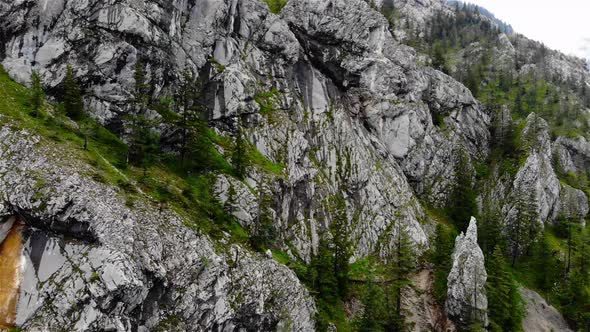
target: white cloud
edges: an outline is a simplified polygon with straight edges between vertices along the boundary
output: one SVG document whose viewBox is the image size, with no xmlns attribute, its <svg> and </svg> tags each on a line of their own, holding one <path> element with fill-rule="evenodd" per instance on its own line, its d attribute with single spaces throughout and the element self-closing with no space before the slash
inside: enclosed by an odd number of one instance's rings
<svg viewBox="0 0 590 332">
<path fill-rule="evenodd" d="M 590 0 L 562 0 L 557 2 L 553 0 L 466 0 L 470 2 L 485 7 L 493 13 L 500 19 L 512 25 L 515 31 L 535 40 L 541 41 L 551 48 L 559 50 L 567 54 L 571 54 L 590 59 L 590 24 L 588 20 L 590 13 Z"/>
</svg>

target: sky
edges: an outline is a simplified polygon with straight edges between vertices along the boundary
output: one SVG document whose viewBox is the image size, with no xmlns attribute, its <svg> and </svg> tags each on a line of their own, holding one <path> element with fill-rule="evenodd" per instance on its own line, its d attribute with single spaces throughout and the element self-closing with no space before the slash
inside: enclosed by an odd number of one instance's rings
<svg viewBox="0 0 590 332">
<path fill-rule="evenodd" d="M 487 9 L 501 20 L 511 24 L 515 31 L 535 40 L 542 42 L 549 47 L 590 60 L 590 0 L 511 0 L 467 0 L 467 2 L 479 5 Z"/>
</svg>

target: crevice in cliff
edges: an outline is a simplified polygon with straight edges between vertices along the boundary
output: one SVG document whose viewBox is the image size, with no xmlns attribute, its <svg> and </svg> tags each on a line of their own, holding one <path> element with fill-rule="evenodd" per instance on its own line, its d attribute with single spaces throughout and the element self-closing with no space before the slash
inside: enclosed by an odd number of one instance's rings
<svg viewBox="0 0 590 332">
<path fill-rule="evenodd" d="M 307 34 L 300 28 L 290 23 L 289 27 L 299 42 L 312 65 L 328 78 L 330 78 L 340 91 L 345 92 L 352 87 L 358 87 L 360 84 L 360 75 L 351 73 L 344 69 L 338 61 L 325 61 L 325 57 L 323 56 L 329 49 L 334 43 L 330 36 L 326 36 L 326 38 L 319 38 L 310 36 Z M 340 45 L 338 48 L 342 48 Z M 332 50 L 335 52 L 338 50 Z"/>
<path fill-rule="evenodd" d="M 89 244 L 100 242 L 98 240 L 91 230 L 90 224 L 86 221 L 82 221 L 67 217 L 68 213 L 68 209 L 74 205 L 74 202 L 68 202 L 57 215 L 53 215 L 49 218 L 45 217 L 41 217 L 30 211 L 22 209 L 18 207 L 12 207 L 13 213 L 20 218 L 21 221 L 27 225 L 47 232 L 50 234 L 54 234 L 60 236 L 70 237 Z"/>
</svg>

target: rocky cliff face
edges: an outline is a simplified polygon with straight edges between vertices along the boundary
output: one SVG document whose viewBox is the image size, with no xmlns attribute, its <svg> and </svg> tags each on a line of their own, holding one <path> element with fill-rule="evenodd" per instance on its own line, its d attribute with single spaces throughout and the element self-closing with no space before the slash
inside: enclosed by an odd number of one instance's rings
<svg viewBox="0 0 590 332">
<path fill-rule="evenodd" d="M 519 196 L 537 202 L 538 221 L 541 227 L 545 223 L 554 223 L 561 217 L 570 218 L 574 220 L 580 220 L 588 214 L 589 209 L 587 196 L 582 190 L 574 188 L 558 179 L 558 168 L 573 171 L 578 171 L 572 158 L 575 158 L 578 165 L 582 165 L 584 160 L 583 137 L 578 142 L 561 137 L 552 143 L 547 122 L 533 112 L 526 118 L 526 125 L 522 132 L 522 137 L 528 147 L 528 156 L 518 170 L 513 180 L 504 176 L 492 190 L 492 200 L 500 203 L 506 224 L 510 223 L 515 219 Z"/>
<path fill-rule="evenodd" d="M 25 83 L 32 69 L 40 71 L 51 91 L 58 91 L 68 63 L 73 64 L 87 91 L 86 104 L 96 119 L 118 128 L 127 109 L 133 85 L 133 69 L 139 58 L 146 63 L 154 97 L 173 91 L 181 70 L 188 68 L 199 72 L 206 85 L 209 121 L 230 135 L 241 116 L 249 139 L 266 157 L 285 166 L 284 175 L 275 176 L 251 169 L 245 191 L 258 192 L 258 183 L 265 183 L 276 198 L 273 208 L 275 223 L 285 250 L 308 261 L 320 235 L 330 222 L 329 208 L 320 202 L 337 193 L 346 196 L 348 216 L 359 216 L 352 223 L 356 257 L 378 252 L 386 253 L 394 219 L 401 219 L 407 224 L 412 238 L 419 247 L 428 247 L 428 224 L 416 194 L 442 206 L 451 191 L 454 175 L 452 154 L 463 146 L 474 160 L 487 154 L 489 119 L 466 88 L 441 72 L 417 65 L 414 51 L 394 40 L 383 16 L 362 0 L 290 1 L 279 16 L 268 12 L 266 5 L 259 0 L 191 2 L 79 1 L 33 2 L 4 4 L 0 11 L 5 47 L 4 66 L 13 77 Z M 277 91 L 270 101 L 271 114 L 260 114 L 260 93 Z M 241 218 L 254 218 L 246 192 L 237 206 Z M 219 184 L 220 196 L 224 197 L 229 186 Z M 432 118 L 441 118 L 443 123 L 435 123 Z"/>
<path fill-rule="evenodd" d="M 136 61 L 145 63 L 154 99 L 173 92 L 184 68 L 198 72 L 205 85 L 209 122 L 228 137 L 241 122 L 248 138 L 267 158 L 285 166 L 282 174 L 272 174 L 252 166 L 245 183 L 221 175 L 215 188 L 221 201 L 227 200 L 230 184 L 239 195 L 231 210 L 247 230 L 258 213 L 251 201 L 261 189 L 276 197 L 271 208 L 281 245 L 291 256 L 309 260 L 321 234 L 331 222 L 330 207 L 323 202 L 335 194 L 344 195 L 352 229 L 355 257 L 387 253 L 392 243 L 394 222 L 403 221 L 418 250 L 428 247 L 429 223 L 416 194 L 442 204 L 450 192 L 454 176 L 452 153 L 462 146 L 474 160 L 487 154 L 488 118 L 466 88 L 448 76 L 417 64 L 414 50 L 395 41 L 383 16 L 362 0 L 291 1 L 278 16 L 270 13 L 262 1 L 82 1 L 69 1 L 21 1 L 0 3 L 3 66 L 16 80 L 26 83 L 32 70 L 40 71 L 50 93 L 59 93 L 67 65 L 72 64 L 85 89 L 85 103 L 92 116 L 123 134 L 134 82 L 133 74 Z M 72 329 L 149 329 L 173 322 L 183 329 L 273 329 L 312 330 L 314 304 L 291 271 L 232 244 L 221 253 L 208 238 L 187 231 L 174 213 L 156 213 L 146 204 L 129 210 L 112 189 L 100 186 L 83 176 L 84 166 L 78 163 L 66 168 L 63 154 L 53 159 L 51 150 L 35 151 L 37 140 L 28 133 L 15 133 L 3 126 L 4 176 L 0 186 L 5 197 L 1 211 L 4 216 L 22 215 L 27 222 L 25 237 L 25 271 L 16 322 L 26 328 L 67 326 Z M 271 90 L 274 95 L 261 105 L 260 95 Z M 264 105 L 272 112 L 260 112 Z"/>
<path fill-rule="evenodd" d="M 460 326 L 466 327 L 474 322 L 478 322 L 485 326 L 488 324 L 487 313 L 487 298 L 485 288 L 485 283 L 487 279 L 487 275 L 484 263 L 484 256 L 477 242 L 477 226 L 475 218 L 472 217 L 468 228 L 465 234 L 461 233 L 456 239 L 452 258 L 453 262 L 451 271 L 448 277 L 448 290 L 446 303 L 445 307 L 448 315 Z"/>
<path fill-rule="evenodd" d="M 27 330 L 59 330 L 83 331 L 94 330 L 142 331 L 160 329 L 184 331 L 239 330 L 281 330 L 308 331 L 314 328 L 315 305 L 307 290 L 302 286 L 293 272 L 278 263 L 234 245 L 218 246 L 207 237 L 185 226 L 186 221 L 173 211 L 155 209 L 147 199 L 137 201 L 132 208 L 128 207 L 121 191 L 96 182 L 87 177 L 94 169 L 76 159 L 77 155 L 56 147 L 28 132 L 11 130 L 8 125 L 0 129 L 0 229 L 8 228 L 16 215 L 24 221 L 22 255 L 16 269 L 22 274 L 15 289 L 20 289 L 13 322 Z"/>
<path fill-rule="evenodd" d="M 456 328 L 454 324 L 448 317 L 443 307 L 435 299 L 433 292 L 434 287 L 433 270 L 426 269 L 419 272 L 411 278 L 412 283 L 412 287 L 407 287 L 404 291 L 403 311 L 407 313 L 406 322 L 412 326 L 411 331 L 436 331 L 455 332 Z"/>
<path fill-rule="evenodd" d="M 522 297 L 525 302 L 526 314 L 523 324 L 524 331 L 533 331 L 546 332 L 557 331 L 570 332 L 572 331 L 563 317 L 559 312 L 537 293 L 529 289 L 523 288 L 520 291 Z"/>
<path fill-rule="evenodd" d="M 279 247 L 291 256 L 309 262 L 333 218 L 328 199 L 336 195 L 344 196 L 353 245 L 353 258 L 388 254 L 393 243 L 396 222 L 403 222 L 419 253 L 428 247 L 433 225 L 422 204 L 444 207 L 455 184 L 454 155 L 464 148 L 473 166 L 490 154 L 490 115 L 467 88 L 449 76 L 427 66 L 429 59 L 402 43 L 407 39 L 401 23 L 393 30 L 378 9 L 391 6 L 392 0 L 291 0 L 278 16 L 270 12 L 262 0 L 137 1 L 133 0 L 0 0 L 0 61 L 13 78 L 26 84 L 33 70 L 40 71 L 50 95 L 60 96 L 67 65 L 71 64 L 85 89 L 85 104 L 90 114 L 124 138 L 133 95 L 135 63 L 145 63 L 153 100 L 175 93 L 185 68 L 198 74 L 204 85 L 203 103 L 207 106 L 207 119 L 220 135 L 232 140 L 239 125 L 252 146 L 283 169 L 273 172 L 251 165 L 244 182 L 227 175 L 216 175 L 215 193 L 246 230 L 253 231 L 259 211 L 256 201 L 262 191 L 273 198 L 270 210 Z M 250 330 L 283 329 L 305 331 L 313 329 L 314 302 L 289 269 L 237 245 L 216 242 L 183 226 L 183 218 L 169 211 L 159 212 L 146 202 L 128 208 L 117 190 L 89 180 L 89 167 L 46 145 L 28 132 L 15 132 L 4 124 L 0 130 L 0 214 L 4 217 L 17 215 L 24 219 L 24 276 L 15 321 L 26 328 L 66 326 L 71 329 L 149 329 L 176 324 L 179 330 Z M 564 215 L 582 219 L 589 212 L 585 193 L 560 182 L 558 172 L 582 172 L 590 162 L 588 143 L 583 139 L 551 138 L 545 120 L 531 114 L 523 131 L 532 143 L 526 159 L 513 178 L 499 175 L 490 197 L 500 204 L 506 223 L 514 217 L 513 199 L 520 188 L 531 188 L 539 204 L 539 222 L 552 222 Z M 474 224 L 457 241 L 446 309 L 462 323 L 470 310 L 474 308 L 485 323 L 485 271 Z M 512 68 L 517 54 L 523 63 L 518 73 L 549 71 L 561 80 L 590 81 L 587 71 L 576 60 L 551 51 L 545 64 L 535 64 L 530 40 L 501 34 L 493 51 L 493 67 Z M 419 37 L 424 34 L 427 22 L 440 12 L 453 16 L 453 9 L 442 0 L 399 0 L 394 3 L 404 22 L 411 22 Z M 483 46 L 474 43 L 458 54 L 457 67 L 477 61 Z M 6 223 L 0 223 L 0 241 L 13 227 Z M 440 318 L 416 316 L 428 326 Z M 173 133 L 163 126 L 163 138 L 174 141 Z M 432 305 L 427 298 L 414 305 L 423 308 Z"/>
</svg>

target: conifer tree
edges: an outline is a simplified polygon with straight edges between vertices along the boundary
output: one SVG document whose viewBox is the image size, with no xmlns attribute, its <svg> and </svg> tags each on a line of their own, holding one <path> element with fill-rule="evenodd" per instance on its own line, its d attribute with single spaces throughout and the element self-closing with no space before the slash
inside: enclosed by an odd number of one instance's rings
<svg viewBox="0 0 590 332">
<path fill-rule="evenodd" d="M 507 269 L 501 249 L 496 246 L 492 255 L 488 257 L 486 270 L 488 271 L 488 277 L 486 287 L 488 302 L 488 315 L 491 323 L 490 328 L 491 331 L 514 331 L 519 330 L 522 318 L 522 314 L 520 300 L 517 287 L 514 283 L 510 274 Z"/>
<path fill-rule="evenodd" d="M 439 44 L 441 43 L 436 43 L 434 47 L 432 58 L 432 63 L 434 68 L 448 74 L 449 72 L 446 59 L 444 53 L 443 47 Z"/>
<path fill-rule="evenodd" d="M 190 157 L 191 145 L 199 144 L 199 140 L 203 139 L 204 133 L 201 132 L 203 119 L 203 109 L 199 103 L 202 87 L 199 80 L 196 77 L 193 72 L 187 69 L 183 73 L 179 91 L 176 100 L 179 107 L 178 113 L 180 116 L 176 124 L 180 128 L 181 132 L 180 155 L 182 164 L 185 164 L 186 160 Z"/>
<path fill-rule="evenodd" d="M 507 233 L 511 258 L 511 266 L 514 266 L 518 257 L 525 253 L 530 255 L 531 250 L 538 237 L 541 225 L 538 219 L 538 207 L 536 197 L 536 191 L 533 187 L 520 186 L 515 193 L 515 200 L 514 207 L 515 215 L 512 221 L 508 224 Z"/>
<path fill-rule="evenodd" d="M 149 86 L 147 81 L 147 77 L 144 65 L 141 60 L 137 60 L 135 66 L 134 78 L 135 82 L 134 89 L 134 100 L 135 112 L 138 114 L 143 114 L 146 110 L 148 106 L 149 102 Z"/>
<path fill-rule="evenodd" d="M 364 294 L 362 301 L 364 308 L 363 313 L 358 325 L 358 331 L 365 332 L 373 332 L 384 331 L 384 327 L 386 323 L 387 309 L 385 306 L 386 301 L 382 288 L 377 285 L 373 280 L 369 280 L 366 284 L 364 290 Z"/>
<path fill-rule="evenodd" d="M 337 281 L 339 294 L 341 298 L 345 298 L 348 293 L 348 285 L 349 261 L 351 254 L 351 246 L 349 238 L 349 225 L 348 216 L 346 208 L 346 201 L 340 192 L 332 198 L 332 211 L 333 219 L 331 227 L 334 249 L 334 271 Z"/>
<path fill-rule="evenodd" d="M 516 207 L 516 217 L 512 221 L 508 223 L 507 228 L 507 233 L 509 242 L 509 246 L 511 261 L 511 266 L 514 267 L 516 263 L 517 258 L 521 255 L 524 247 L 522 242 L 524 237 L 525 229 L 522 213 L 518 204 Z M 517 201 L 517 204 L 521 202 Z"/>
<path fill-rule="evenodd" d="M 316 324 L 316 328 L 320 331 L 327 331 L 332 314 L 330 309 L 339 301 L 337 280 L 334 271 L 334 258 L 330 243 L 326 236 L 321 236 L 318 248 L 317 254 L 312 258 L 310 266 L 308 270 L 308 278 L 311 282 L 312 288 L 316 294 L 318 310 Z"/>
<path fill-rule="evenodd" d="M 578 261 L 579 267 L 581 274 L 585 279 L 585 284 L 590 284 L 590 232 L 586 225 L 580 232 Z"/>
<path fill-rule="evenodd" d="M 147 171 L 147 167 L 156 160 L 156 156 L 159 151 L 159 143 L 160 139 L 159 135 L 154 129 L 158 124 L 157 120 L 149 117 L 147 113 L 149 102 L 149 88 L 143 63 L 139 59 L 136 63 L 134 76 L 135 80 L 134 95 L 134 110 L 131 116 L 131 132 L 129 154 L 130 161 L 136 165 L 142 167 L 145 174 Z"/>
<path fill-rule="evenodd" d="M 80 120 L 83 116 L 84 112 L 84 108 L 81 91 L 77 82 L 74 75 L 74 71 L 72 66 L 68 64 L 66 72 L 65 84 L 64 107 L 67 116 L 75 120 Z"/>
<path fill-rule="evenodd" d="M 177 111 L 172 115 L 167 116 L 169 123 L 175 126 L 179 131 L 179 148 L 180 160 L 183 170 L 189 174 L 193 172 L 201 173 L 223 167 L 220 162 L 211 131 L 206 120 L 206 108 L 201 102 L 202 92 L 203 88 L 202 83 L 193 72 L 187 69 L 182 74 L 180 86 L 173 101 Z"/>
<path fill-rule="evenodd" d="M 406 228 L 399 216 L 396 222 L 395 243 L 388 257 L 387 264 L 387 272 L 391 280 L 388 291 L 390 311 L 386 327 L 390 331 L 403 331 L 407 329 L 405 321 L 405 315 L 401 307 L 402 293 L 404 287 L 411 285 L 410 275 L 415 267 L 415 255 L 413 251 L 413 245 L 411 241 Z"/>
<path fill-rule="evenodd" d="M 505 240 L 503 234 L 503 228 L 501 223 L 502 217 L 501 213 L 496 205 L 493 204 L 490 198 L 486 196 L 484 199 L 484 204 L 479 222 L 478 239 L 479 244 L 485 256 L 491 255 L 496 247 L 505 248 Z"/>
<path fill-rule="evenodd" d="M 33 117 L 38 117 L 44 103 L 45 99 L 45 94 L 43 88 L 43 83 L 41 77 L 37 71 L 32 71 L 31 78 L 31 103 L 32 113 Z"/>
<path fill-rule="evenodd" d="M 534 188 L 530 188 L 526 191 L 528 192 L 527 200 L 526 198 L 524 209 L 525 214 L 523 216 L 527 225 L 526 249 L 525 249 L 527 254 L 530 254 L 532 249 L 538 238 L 541 231 L 541 223 L 539 219 L 538 206 L 536 191 Z"/>
<path fill-rule="evenodd" d="M 434 274 L 434 294 L 439 303 L 444 303 L 447 295 L 447 277 L 450 272 L 452 266 L 452 262 L 451 258 L 453 249 L 453 235 L 442 224 L 438 224 L 436 228 L 435 237 L 434 250 L 432 260 L 435 269 Z"/>
<path fill-rule="evenodd" d="M 155 162 L 160 148 L 160 135 L 153 129 L 157 126 L 157 121 L 149 118 L 144 114 L 136 114 L 131 129 L 133 134 L 132 137 L 130 149 L 130 154 L 131 160 L 134 164 L 143 168 L 144 172 L 147 172 L 147 168 Z"/>
<path fill-rule="evenodd" d="M 580 237 L 579 233 L 580 233 L 579 227 L 575 223 L 568 219 L 565 219 L 564 221 L 567 231 L 567 241 L 566 264 L 565 275 L 568 276 L 572 269 L 572 261 L 576 259 L 579 248 L 580 241 Z"/>
<path fill-rule="evenodd" d="M 561 262 L 556 257 L 556 253 L 552 250 L 549 238 L 545 232 L 535 246 L 535 249 L 533 259 L 533 266 L 535 267 L 535 271 L 543 271 L 543 273 L 535 273 L 535 282 L 538 288 L 544 293 L 544 297 L 547 298 L 560 273 Z"/>
<path fill-rule="evenodd" d="M 523 96 L 525 92 L 520 76 L 517 76 L 517 84 L 516 82 L 517 90 L 516 96 L 515 98 L 514 109 L 516 113 L 522 116 L 526 116 L 525 111 L 523 103 Z"/>
<path fill-rule="evenodd" d="M 464 148 L 460 148 L 457 153 L 455 167 L 455 186 L 452 193 L 450 201 L 450 217 L 456 226 L 458 231 L 466 231 L 470 218 L 477 215 L 477 206 L 475 201 L 476 195 L 473 189 L 473 177 L 468 155 Z"/>
<path fill-rule="evenodd" d="M 236 133 L 235 144 L 235 148 L 232 157 L 232 161 L 236 176 L 241 179 L 245 178 L 247 165 L 246 164 L 246 145 L 241 124 L 241 121 L 238 121 Z"/>
<path fill-rule="evenodd" d="M 266 249 L 272 246 L 275 238 L 275 231 L 273 223 L 273 217 L 271 213 L 272 195 L 267 192 L 266 179 L 262 174 L 258 181 L 257 187 L 258 189 L 258 211 L 256 221 L 254 226 L 253 235 L 251 239 L 254 247 L 260 249 Z"/>
</svg>

